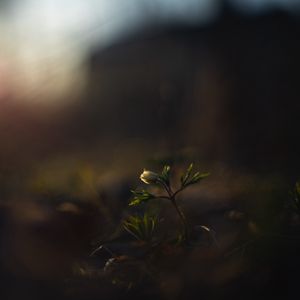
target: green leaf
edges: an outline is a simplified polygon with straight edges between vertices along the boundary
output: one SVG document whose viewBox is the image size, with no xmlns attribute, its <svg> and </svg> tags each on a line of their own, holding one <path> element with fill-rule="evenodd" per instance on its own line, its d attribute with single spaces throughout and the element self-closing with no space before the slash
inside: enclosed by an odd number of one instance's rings
<svg viewBox="0 0 300 300">
<path fill-rule="evenodd" d="M 181 187 L 184 188 L 192 184 L 194 184 L 207 177 L 211 174 L 209 173 L 203 173 L 197 172 L 192 175 L 193 165 L 194 164 L 190 164 L 190 165 L 187 170 L 185 174 L 181 177 Z"/>
<path fill-rule="evenodd" d="M 147 213 L 146 213 L 142 216 L 129 216 L 128 220 L 123 221 L 123 228 L 137 239 L 139 240 L 148 241 L 152 240 L 154 232 L 158 224 L 158 220 L 156 216 L 151 216 Z"/>
<path fill-rule="evenodd" d="M 165 165 L 160 176 L 160 179 L 164 181 L 168 186 L 170 182 L 170 168 L 171 170 L 170 166 L 166 165 Z"/>
<path fill-rule="evenodd" d="M 129 222 L 123 222 L 123 226 L 125 230 L 137 239 L 140 240 L 139 235 L 138 229 L 134 228 L 134 230 L 131 229 L 132 226 L 131 225 Z"/>
<path fill-rule="evenodd" d="M 181 185 L 184 186 L 186 185 L 186 183 L 188 180 L 191 174 L 193 167 L 193 163 L 191 163 L 187 170 L 185 174 L 181 176 Z"/>
<path fill-rule="evenodd" d="M 145 190 L 138 191 L 140 190 L 134 190 L 130 192 L 132 192 L 134 196 L 134 198 L 130 201 L 129 206 L 133 206 L 138 205 L 142 203 L 146 202 L 156 197 L 147 191 Z"/>
<path fill-rule="evenodd" d="M 188 182 L 187 184 L 190 185 L 190 184 L 194 184 L 207 177 L 211 174 L 209 173 L 204 173 L 200 174 L 198 171 L 197 174 L 196 172 Z"/>
</svg>

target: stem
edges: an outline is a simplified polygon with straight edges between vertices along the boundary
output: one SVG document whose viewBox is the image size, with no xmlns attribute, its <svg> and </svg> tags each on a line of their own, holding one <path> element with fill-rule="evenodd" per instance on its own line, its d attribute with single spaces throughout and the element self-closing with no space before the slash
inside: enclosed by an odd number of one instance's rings
<svg viewBox="0 0 300 300">
<path fill-rule="evenodd" d="M 159 180 L 159 183 L 164 187 L 167 192 L 169 196 L 169 200 L 170 199 L 173 197 L 173 193 L 171 189 L 163 180 Z"/>
<path fill-rule="evenodd" d="M 155 196 L 155 198 L 164 199 L 170 200 L 170 197 L 168 196 Z"/>
<path fill-rule="evenodd" d="M 183 188 L 183 187 L 173 193 L 173 192 L 170 186 L 165 183 L 164 181 L 160 180 L 161 185 L 164 187 L 168 194 L 168 197 L 160 197 L 163 198 L 167 198 L 170 200 L 176 211 L 177 212 L 183 227 L 184 233 L 184 239 L 187 240 L 189 235 L 188 225 L 184 214 L 181 210 L 177 204 L 176 199 L 176 195 L 185 188 Z"/>
<path fill-rule="evenodd" d="M 176 191 L 173 195 L 173 197 L 174 197 L 183 190 L 184 190 L 185 187 L 182 187 Z"/>
<path fill-rule="evenodd" d="M 172 203 L 172 204 L 177 212 L 179 216 L 181 222 L 184 230 L 184 236 L 185 240 L 187 240 L 189 235 L 188 225 L 184 214 L 177 204 L 176 200 L 174 196 L 174 194 L 170 199 Z"/>
</svg>

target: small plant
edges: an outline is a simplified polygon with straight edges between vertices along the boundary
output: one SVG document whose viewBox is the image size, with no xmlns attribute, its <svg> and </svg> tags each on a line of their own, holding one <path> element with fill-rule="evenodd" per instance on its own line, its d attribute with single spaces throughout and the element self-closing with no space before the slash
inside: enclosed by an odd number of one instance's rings
<svg viewBox="0 0 300 300">
<path fill-rule="evenodd" d="M 148 242 L 152 240 L 156 229 L 159 222 L 159 220 L 157 217 L 149 215 L 150 214 L 146 213 L 145 212 L 143 216 L 129 216 L 129 218 L 123 222 L 123 228 L 138 240 Z"/>
<path fill-rule="evenodd" d="M 113 240 L 108 244 L 102 245 L 92 252 L 91 257 L 101 250 L 104 250 L 112 256 L 104 263 L 103 274 L 112 280 L 110 281 L 119 287 L 125 287 L 128 291 L 132 287 L 143 282 L 152 282 L 156 280 L 155 275 L 159 273 L 161 268 L 160 264 L 164 261 L 163 266 L 172 265 L 175 259 L 179 259 L 187 248 L 181 246 L 189 245 L 187 246 L 199 245 L 198 240 L 196 242 L 192 233 L 201 234 L 198 236 L 207 236 L 214 241 L 214 232 L 205 226 L 195 226 L 195 232 L 190 231 L 185 215 L 178 205 L 178 196 L 183 190 L 209 176 L 208 173 L 193 172 L 193 164 L 191 164 L 180 178 L 180 186 L 175 190 L 173 183 L 171 185 L 171 170 L 170 166 L 164 166 L 162 172 L 159 174 L 145 169 L 140 176 L 141 181 L 150 186 L 154 186 L 160 189 L 137 189 L 132 191 L 133 197 L 128 206 L 137 206 L 143 203 L 156 199 L 166 200 L 170 202 L 178 215 L 182 228 L 174 241 L 173 237 L 165 239 L 166 235 L 165 232 L 158 232 L 159 225 L 163 219 L 159 218 L 154 210 L 148 210 L 140 215 L 131 215 L 122 222 L 123 229 L 139 241 L 138 243 L 129 241 L 119 240 Z M 155 191 L 159 191 L 159 196 Z"/>
<path fill-rule="evenodd" d="M 193 164 L 191 164 L 186 171 L 181 177 L 180 182 L 180 187 L 174 191 L 170 181 L 171 179 L 171 170 L 170 166 L 165 166 L 160 174 L 148 170 L 144 170 L 140 177 L 141 181 L 148 185 L 153 185 L 161 187 L 165 193 L 162 195 L 155 195 L 151 193 L 144 189 L 140 190 L 133 190 L 132 192 L 134 196 L 132 200 L 129 204 L 131 206 L 139 205 L 139 204 L 147 202 L 153 199 L 165 199 L 171 202 L 178 215 L 182 225 L 182 230 L 183 240 L 187 241 L 189 237 L 189 227 L 185 215 L 178 205 L 177 200 L 177 195 L 188 187 L 196 183 L 210 175 L 207 173 L 193 172 Z"/>
</svg>

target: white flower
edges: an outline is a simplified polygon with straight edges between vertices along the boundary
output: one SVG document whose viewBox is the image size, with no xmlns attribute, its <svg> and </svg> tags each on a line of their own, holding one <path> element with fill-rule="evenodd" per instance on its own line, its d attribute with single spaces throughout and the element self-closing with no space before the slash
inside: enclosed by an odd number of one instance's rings
<svg viewBox="0 0 300 300">
<path fill-rule="evenodd" d="M 148 184 L 152 184 L 157 183 L 158 179 L 159 179 L 159 175 L 157 173 L 150 171 L 146 170 L 145 169 L 141 175 L 140 174 L 140 178 L 144 183 Z"/>
</svg>

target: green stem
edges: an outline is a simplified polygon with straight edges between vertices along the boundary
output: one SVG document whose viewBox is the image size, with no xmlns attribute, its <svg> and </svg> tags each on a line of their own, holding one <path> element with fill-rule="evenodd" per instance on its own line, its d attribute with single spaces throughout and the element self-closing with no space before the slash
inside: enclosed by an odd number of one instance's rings
<svg viewBox="0 0 300 300">
<path fill-rule="evenodd" d="M 168 194 L 170 199 L 173 197 L 173 193 L 171 189 L 163 180 L 159 180 L 158 182 L 164 187 Z"/>
<path fill-rule="evenodd" d="M 173 195 L 173 197 L 174 197 L 183 190 L 184 190 L 185 187 L 182 187 L 176 191 Z"/>
<path fill-rule="evenodd" d="M 176 200 L 174 196 L 174 194 L 170 199 L 172 203 L 172 204 L 177 212 L 183 227 L 184 233 L 184 239 L 187 240 L 189 236 L 188 224 L 187 222 L 184 214 L 177 204 Z"/>
<path fill-rule="evenodd" d="M 160 197 L 163 198 L 168 198 L 171 202 L 175 209 L 179 217 L 182 224 L 184 235 L 184 239 L 187 240 L 189 236 L 189 233 L 188 224 L 185 217 L 184 213 L 181 210 L 177 204 L 176 200 L 176 196 L 179 192 L 183 190 L 183 188 L 180 189 L 174 193 L 172 191 L 171 187 L 164 182 L 165 181 L 160 180 L 159 182 L 165 189 L 168 194 L 168 197 Z"/>
</svg>

